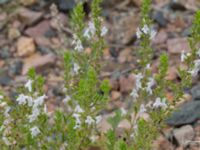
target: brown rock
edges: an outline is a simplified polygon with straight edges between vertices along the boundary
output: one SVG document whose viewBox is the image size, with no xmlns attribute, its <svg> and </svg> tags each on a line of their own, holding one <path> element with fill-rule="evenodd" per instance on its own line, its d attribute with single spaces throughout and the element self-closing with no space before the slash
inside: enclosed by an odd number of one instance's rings
<svg viewBox="0 0 200 150">
<path fill-rule="evenodd" d="M 111 78 L 110 81 L 110 86 L 112 90 L 118 90 L 119 88 L 119 81 L 117 79 Z"/>
<path fill-rule="evenodd" d="M 129 121 L 126 119 L 124 119 L 119 123 L 118 128 L 129 129 L 131 129 L 131 125 Z"/>
<path fill-rule="evenodd" d="M 42 18 L 43 14 L 44 13 L 32 11 L 28 9 L 24 8 L 21 8 L 17 10 L 18 17 L 21 22 L 25 25 L 29 25 L 28 26 L 33 24 L 40 20 Z"/>
<path fill-rule="evenodd" d="M 173 132 L 174 136 L 179 144 L 179 145 L 183 146 L 187 146 L 188 145 L 190 141 L 192 141 L 193 138 L 195 134 L 193 127 L 190 125 L 184 125 L 186 126 L 182 126 L 181 128 L 176 129 L 175 128 Z"/>
<path fill-rule="evenodd" d="M 111 94 L 111 100 L 114 101 L 120 98 L 121 97 L 121 93 L 117 91 L 112 91 Z"/>
<path fill-rule="evenodd" d="M 166 78 L 164 79 L 169 80 L 175 80 L 177 77 L 177 71 L 176 67 L 169 67 Z"/>
<path fill-rule="evenodd" d="M 166 31 L 164 30 L 159 31 L 158 33 L 153 40 L 153 43 L 156 44 L 161 44 L 166 42 L 167 40 L 167 36 L 168 38 Z"/>
<path fill-rule="evenodd" d="M 28 28 L 25 32 L 25 34 L 31 37 L 35 38 L 44 36 L 44 35 L 50 28 L 50 22 L 47 20 L 45 20 L 41 22 L 40 23 L 33 27 Z"/>
<path fill-rule="evenodd" d="M 36 47 L 35 46 L 34 40 L 32 38 L 24 37 L 20 37 L 17 42 L 17 52 L 18 56 L 26 56 L 30 55 L 35 52 Z"/>
<path fill-rule="evenodd" d="M 119 63 L 121 63 L 130 62 L 133 58 L 131 54 L 132 50 L 128 48 L 123 50 L 122 50 L 119 55 L 118 59 Z"/>
<path fill-rule="evenodd" d="M 7 13 L 0 13 L 0 29 L 1 29 L 6 25 L 7 21 Z"/>
<path fill-rule="evenodd" d="M 190 52 L 191 50 L 188 43 L 187 38 L 173 38 L 175 39 L 171 39 L 167 40 L 167 45 L 169 53 L 174 54 L 179 54 L 184 50 L 186 52 Z"/>
<path fill-rule="evenodd" d="M 165 138 L 162 136 L 161 136 L 154 142 L 153 146 L 153 150 L 173 150 L 174 149 L 172 144 Z"/>
<path fill-rule="evenodd" d="M 120 13 L 118 12 L 114 12 L 110 14 L 110 17 L 112 24 L 109 28 L 109 34 L 107 34 L 107 37 L 109 41 L 116 43 L 120 45 L 121 44 L 127 44 L 133 40 L 134 35 L 135 35 L 139 20 L 139 16 L 134 13 L 133 11 L 128 11 L 130 12 L 124 12 Z"/>
<path fill-rule="evenodd" d="M 28 71 L 29 69 L 33 67 L 37 70 L 41 70 L 43 68 L 48 66 L 49 65 L 55 64 L 56 58 L 55 56 L 51 54 L 43 55 L 44 56 L 37 54 L 35 54 L 31 56 L 30 57 L 25 59 L 24 62 L 23 71 L 22 69 L 22 74 L 25 75 Z"/>
<path fill-rule="evenodd" d="M 17 28 L 9 28 L 8 33 L 8 38 L 11 40 L 15 39 L 19 37 L 21 33 L 20 32 Z"/>
<path fill-rule="evenodd" d="M 25 6 L 30 6 L 38 2 L 38 0 L 20 0 L 20 3 L 24 5 Z"/>
<path fill-rule="evenodd" d="M 124 93 L 128 93 L 133 89 L 134 85 L 135 78 L 134 75 L 130 74 L 132 75 L 127 76 L 129 77 L 121 76 L 119 80 L 120 88 L 120 92 Z"/>
</svg>

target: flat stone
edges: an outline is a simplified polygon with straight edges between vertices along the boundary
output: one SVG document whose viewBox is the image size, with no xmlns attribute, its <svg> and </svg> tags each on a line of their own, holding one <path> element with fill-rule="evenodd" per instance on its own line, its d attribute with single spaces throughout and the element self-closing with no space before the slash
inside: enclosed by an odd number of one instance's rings
<svg viewBox="0 0 200 150">
<path fill-rule="evenodd" d="M 175 38 L 173 39 L 168 39 L 167 41 L 167 45 L 169 53 L 174 54 L 181 54 L 182 51 L 189 52 L 191 51 L 187 38 Z"/>
<path fill-rule="evenodd" d="M 128 77 L 124 76 L 121 76 L 119 80 L 120 88 L 120 92 L 124 93 L 128 93 L 133 89 L 135 81 L 135 79 L 134 75 L 129 75 Z"/>
<path fill-rule="evenodd" d="M 37 12 L 30 10 L 26 8 L 20 8 L 17 10 L 17 14 L 19 19 L 24 25 L 28 25 L 28 26 L 33 24 L 40 20 L 42 18 L 43 14 L 42 12 Z"/>
<path fill-rule="evenodd" d="M 66 0 L 68 1 L 64 0 L 58 0 L 58 6 L 59 10 L 64 11 L 72 10 L 75 6 L 76 5 L 75 0 Z"/>
<path fill-rule="evenodd" d="M 22 73 L 23 75 L 27 74 L 27 73 L 30 68 L 34 68 L 37 70 L 35 71 L 40 71 L 42 69 L 46 68 L 47 66 L 55 64 L 56 58 L 57 57 L 51 54 L 43 55 L 41 55 L 36 53 L 36 54 L 33 55 L 28 58 L 24 59 L 24 65 L 22 71 Z"/>
<path fill-rule="evenodd" d="M 200 119 L 200 101 L 191 101 L 189 102 L 188 102 L 184 104 L 177 110 L 173 112 L 172 116 L 169 117 L 166 121 L 167 124 L 171 126 L 180 126 L 190 124 L 196 123 L 195 122 Z"/>
<path fill-rule="evenodd" d="M 17 52 L 18 56 L 28 56 L 35 52 L 36 49 L 35 44 L 33 38 L 25 37 L 20 37 L 17 42 Z"/>
<path fill-rule="evenodd" d="M 166 20 L 162 11 L 156 11 L 156 12 L 153 17 L 154 19 L 160 26 L 165 27 L 167 24 L 167 20 Z"/>
<path fill-rule="evenodd" d="M 198 85 L 194 86 L 191 90 L 191 92 L 193 100 L 200 100 L 200 85 Z"/>
<path fill-rule="evenodd" d="M 49 31 L 50 27 L 50 22 L 47 20 L 45 20 L 41 22 L 36 25 L 36 26 L 28 28 L 25 32 L 25 34 L 36 39 L 37 37 L 41 37 L 46 35 L 44 34 Z"/>
<path fill-rule="evenodd" d="M 38 0 L 20 0 L 20 3 L 24 5 L 25 6 L 30 6 L 38 2 Z"/>
<path fill-rule="evenodd" d="M 174 129 L 173 134 L 175 138 L 179 144 L 179 145 L 183 146 L 187 146 L 188 145 L 190 141 L 192 141 L 193 138 L 195 134 L 193 127 L 190 125 L 185 125 L 187 126 L 183 126 L 180 128 Z"/>
</svg>

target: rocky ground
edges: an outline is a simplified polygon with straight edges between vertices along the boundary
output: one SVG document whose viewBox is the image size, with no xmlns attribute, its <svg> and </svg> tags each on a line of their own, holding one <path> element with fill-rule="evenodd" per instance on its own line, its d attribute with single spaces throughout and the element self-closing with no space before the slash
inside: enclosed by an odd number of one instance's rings
<svg viewBox="0 0 200 150">
<path fill-rule="evenodd" d="M 26 81 L 26 75 L 29 68 L 35 67 L 38 73 L 43 75 L 46 78 L 45 89 L 49 98 L 47 102 L 49 111 L 53 111 L 55 106 L 59 106 L 64 97 L 63 90 L 63 77 L 62 52 L 72 47 L 72 32 L 70 29 L 70 17 L 69 13 L 75 5 L 75 0 L 0 0 L 0 85 L 1 89 L 5 91 L 10 98 L 14 100 L 17 93 L 14 87 L 18 87 Z M 128 94 L 132 90 L 134 83 L 134 76 L 130 73 L 136 67 L 136 58 L 135 53 L 137 52 L 138 42 L 136 39 L 136 30 L 138 26 L 140 17 L 139 9 L 141 4 L 140 0 L 111 0 L 103 2 L 103 16 L 106 18 L 104 24 L 108 27 L 109 31 L 106 38 L 108 47 L 104 51 L 104 58 L 105 65 L 100 76 L 102 78 L 108 78 L 112 87 L 109 104 L 107 107 L 107 112 L 112 112 L 115 108 L 122 107 L 126 108 L 129 98 Z M 153 9 L 150 15 L 153 20 L 154 27 L 158 32 L 151 46 L 155 49 L 152 69 L 156 73 L 158 64 L 158 56 L 164 51 L 168 53 L 170 57 L 170 66 L 167 78 L 168 79 L 178 83 L 179 79 L 177 72 L 177 66 L 181 65 L 180 56 L 182 50 L 189 53 L 190 49 L 186 38 L 190 35 L 190 29 L 192 22 L 194 12 L 200 8 L 200 2 L 197 0 L 153 0 Z M 174 149 L 178 150 L 187 149 L 195 150 L 200 149 L 200 128 L 198 121 L 200 114 L 200 104 L 198 90 L 189 92 L 194 97 L 188 103 L 184 104 L 181 108 L 187 107 L 184 105 L 190 105 L 189 110 L 174 115 L 168 123 L 172 127 L 165 130 L 163 135 L 155 143 L 158 150 L 170 150 Z M 85 12 L 89 15 L 89 2 L 85 2 Z M 167 98 L 172 100 L 174 96 L 170 93 L 166 93 Z M 109 127 L 103 122 L 104 131 Z M 177 122 L 176 116 L 183 118 Z M 198 79 L 195 79 L 194 85 L 198 84 Z M 85 52 L 91 52 L 88 47 Z M 184 120 L 185 115 L 187 119 Z"/>
</svg>

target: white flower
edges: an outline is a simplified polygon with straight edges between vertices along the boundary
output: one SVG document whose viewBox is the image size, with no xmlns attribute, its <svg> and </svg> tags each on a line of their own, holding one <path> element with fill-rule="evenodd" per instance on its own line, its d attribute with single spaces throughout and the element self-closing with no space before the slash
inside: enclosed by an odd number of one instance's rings
<svg viewBox="0 0 200 150">
<path fill-rule="evenodd" d="M 157 31 L 153 29 L 152 29 L 150 33 L 150 39 L 154 39 L 155 35 L 156 37 Z"/>
<path fill-rule="evenodd" d="M 135 89 L 133 89 L 130 95 L 134 98 L 132 99 L 134 99 L 138 98 L 139 94 L 138 96 L 138 91 Z"/>
<path fill-rule="evenodd" d="M 138 89 L 142 88 L 141 80 L 143 77 L 144 76 L 140 73 L 136 75 L 135 74 L 136 81 L 135 85 L 137 90 L 140 90 Z"/>
<path fill-rule="evenodd" d="M 29 121 L 30 123 L 36 120 L 40 114 L 40 110 L 36 107 L 33 107 L 32 112 L 32 114 L 28 116 Z"/>
<path fill-rule="evenodd" d="M 34 100 L 34 107 L 36 107 L 40 106 L 44 103 L 44 99 L 48 98 L 47 97 L 46 95 L 43 95 Z"/>
<path fill-rule="evenodd" d="M 32 137 L 36 137 L 39 133 L 40 135 L 40 131 L 38 127 L 36 126 L 35 126 L 30 129 Z"/>
<path fill-rule="evenodd" d="M 151 77 L 149 77 L 148 80 L 146 90 L 149 94 L 150 95 L 152 95 L 153 91 L 152 93 L 152 86 L 155 84 L 155 80 Z"/>
<path fill-rule="evenodd" d="M 20 94 L 16 100 L 17 101 L 19 105 L 25 105 L 26 103 L 26 98 L 27 98 L 24 94 Z"/>
<path fill-rule="evenodd" d="M 167 108 L 167 103 L 166 105 L 165 100 L 164 98 L 161 102 L 161 98 L 159 97 L 157 98 L 156 99 L 153 105 L 153 108 L 163 108 L 163 109 Z"/>
<path fill-rule="evenodd" d="M 65 95 L 67 96 L 63 99 L 63 103 L 66 103 L 64 104 L 68 103 L 68 101 L 72 98 L 68 95 Z"/>
<path fill-rule="evenodd" d="M 77 129 L 80 128 L 80 124 L 76 124 L 73 128 L 73 129 Z"/>
<path fill-rule="evenodd" d="M 200 58 L 200 47 L 196 53 Z"/>
<path fill-rule="evenodd" d="M 107 34 L 108 30 L 104 25 L 103 28 L 101 30 L 101 36 L 105 36 Z"/>
<path fill-rule="evenodd" d="M 76 43 L 75 48 L 73 48 L 79 52 L 83 51 L 84 50 L 81 40 L 77 40 Z"/>
<path fill-rule="evenodd" d="M 93 143 L 99 138 L 97 136 L 93 135 L 90 137 L 91 142 Z"/>
<path fill-rule="evenodd" d="M 6 106 L 4 113 L 4 116 L 7 118 L 10 116 L 9 113 L 11 109 L 11 107 L 10 106 Z"/>
<path fill-rule="evenodd" d="M 150 64 L 147 64 L 145 68 L 146 69 L 150 69 Z"/>
<path fill-rule="evenodd" d="M 85 122 L 86 124 L 90 125 L 94 123 L 95 121 L 91 116 L 87 116 Z"/>
<path fill-rule="evenodd" d="M 92 38 L 90 37 L 94 35 L 96 31 L 94 23 L 90 21 L 88 24 L 88 26 L 85 30 L 83 34 L 83 36 L 87 38 L 88 39 Z"/>
<path fill-rule="evenodd" d="M 141 104 L 139 112 L 139 114 L 145 113 L 147 111 L 144 104 Z"/>
<path fill-rule="evenodd" d="M 102 120 L 102 116 L 100 115 L 95 117 L 96 123 L 97 124 Z"/>
<path fill-rule="evenodd" d="M 33 98 L 30 96 L 26 96 L 27 102 L 29 107 L 31 107 L 33 104 Z"/>
<path fill-rule="evenodd" d="M 88 25 L 89 25 L 89 29 L 92 35 L 94 35 L 96 31 L 94 23 L 90 21 Z"/>
<path fill-rule="evenodd" d="M 76 121 L 76 125 L 72 128 L 75 129 L 80 128 L 81 122 L 80 118 L 80 114 L 75 113 L 72 115 L 75 119 Z"/>
<path fill-rule="evenodd" d="M 181 62 L 185 62 L 183 61 L 188 57 L 186 56 L 184 51 L 182 51 L 181 54 Z"/>
<path fill-rule="evenodd" d="M 29 92 L 32 92 L 32 83 L 33 81 L 32 80 L 28 80 L 26 84 L 25 83 L 25 88 L 27 88 Z"/>
<path fill-rule="evenodd" d="M 127 112 L 123 107 L 121 108 L 120 108 L 122 116 L 124 116 L 128 113 Z"/>
<path fill-rule="evenodd" d="M 73 35 L 74 39 L 72 42 L 72 44 L 76 47 L 74 49 L 79 52 L 83 51 L 84 50 L 81 40 L 75 35 Z"/>
<path fill-rule="evenodd" d="M 78 105 L 76 106 L 74 111 L 78 113 L 83 113 L 85 111 L 79 106 L 81 105 Z"/>
<path fill-rule="evenodd" d="M 88 39 L 90 39 L 91 38 L 91 34 L 89 28 L 86 28 L 83 35 L 85 37 Z"/>
<path fill-rule="evenodd" d="M 194 63 L 194 68 L 191 70 L 189 72 L 188 70 L 189 74 L 190 72 L 193 77 L 197 76 L 198 73 L 200 69 L 200 60 L 195 60 Z"/>
<path fill-rule="evenodd" d="M 140 39 L 142 34 L 141 30 L 139 29 L 141 28 L 137 28 L 136 35 L 138 39 Z"/>
<path fill-rule="evenodd" d="M 5 97 L 3 95 L 0 95 L 0 100 L 1 100 Z"/>
<path fill-rule="evenodd" d="M 8 139 L 7 137 L 3 136 L 2 139 L 7 146 L 11 145 L 11 144 Z"/>
<path fill-rule="evenodd" d="M 149 34 L 150 30 L 148 26 L 145 24 L 141 30 L 144 32 L 142 33 Z"/>
<path fill-rule="evenodd" d="M 79 74 L 78 73 L 80 69 L 80 66 L 76 63 L 74 63 L 73 66 L 73 71 L 75 74 Z"/>
</svg>

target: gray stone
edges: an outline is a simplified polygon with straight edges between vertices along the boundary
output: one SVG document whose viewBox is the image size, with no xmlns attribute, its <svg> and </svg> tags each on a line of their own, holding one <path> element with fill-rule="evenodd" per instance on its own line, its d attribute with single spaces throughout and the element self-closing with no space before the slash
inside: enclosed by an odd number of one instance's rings
<svg viewBox="0 0 200 150">
<path fill-rule="evenodd" d="M 67 11 L 72 10 L 75 6 L 76 5 L 75 0 L 58 0 L 58 6 L 59 10 L 63 11 Z"/>
<path fill-rule="evenodd" d="M 200 100 L 200 85 L 198 85 L 194 86 L 191 90 L 191 92 L 193 100 Z"/>
<path fill-rule="evenodd" d="M 194 138 L 195 133 L 193 127 L 190 125 L 185 125 L 187 126 L 183 126 L 180 128 L 174 129 L 173 134 L 179 145 L 184 147 L 188 145 L 190 141 Z"/>
<path fill-rule="evenodd" d="M 0 5 L 3 4 L 5 4 L 9 2 L 11 0 L 0 0 Z"/>
<path fill-rule="evenodd" d="M 161 26 L 165 27 L 167 23 L 167 20 L 166 20 L 162 11 L 157 11 L 153 17 L 156 22 Z"/>
<path fill-rule="evenodd" d="M 196 122 L 199 118 L 200 120 L 200 101 L 192 101 L 188 102 L 184 104 L 183 105 L 180 109 L 175 111 L 176 112 L 173 112 L 172 116 L 167 119 L 166 122 L 168 125 L 173 126 L 180 126 L 188 124 L 192 124 Z"/>
</svg>

